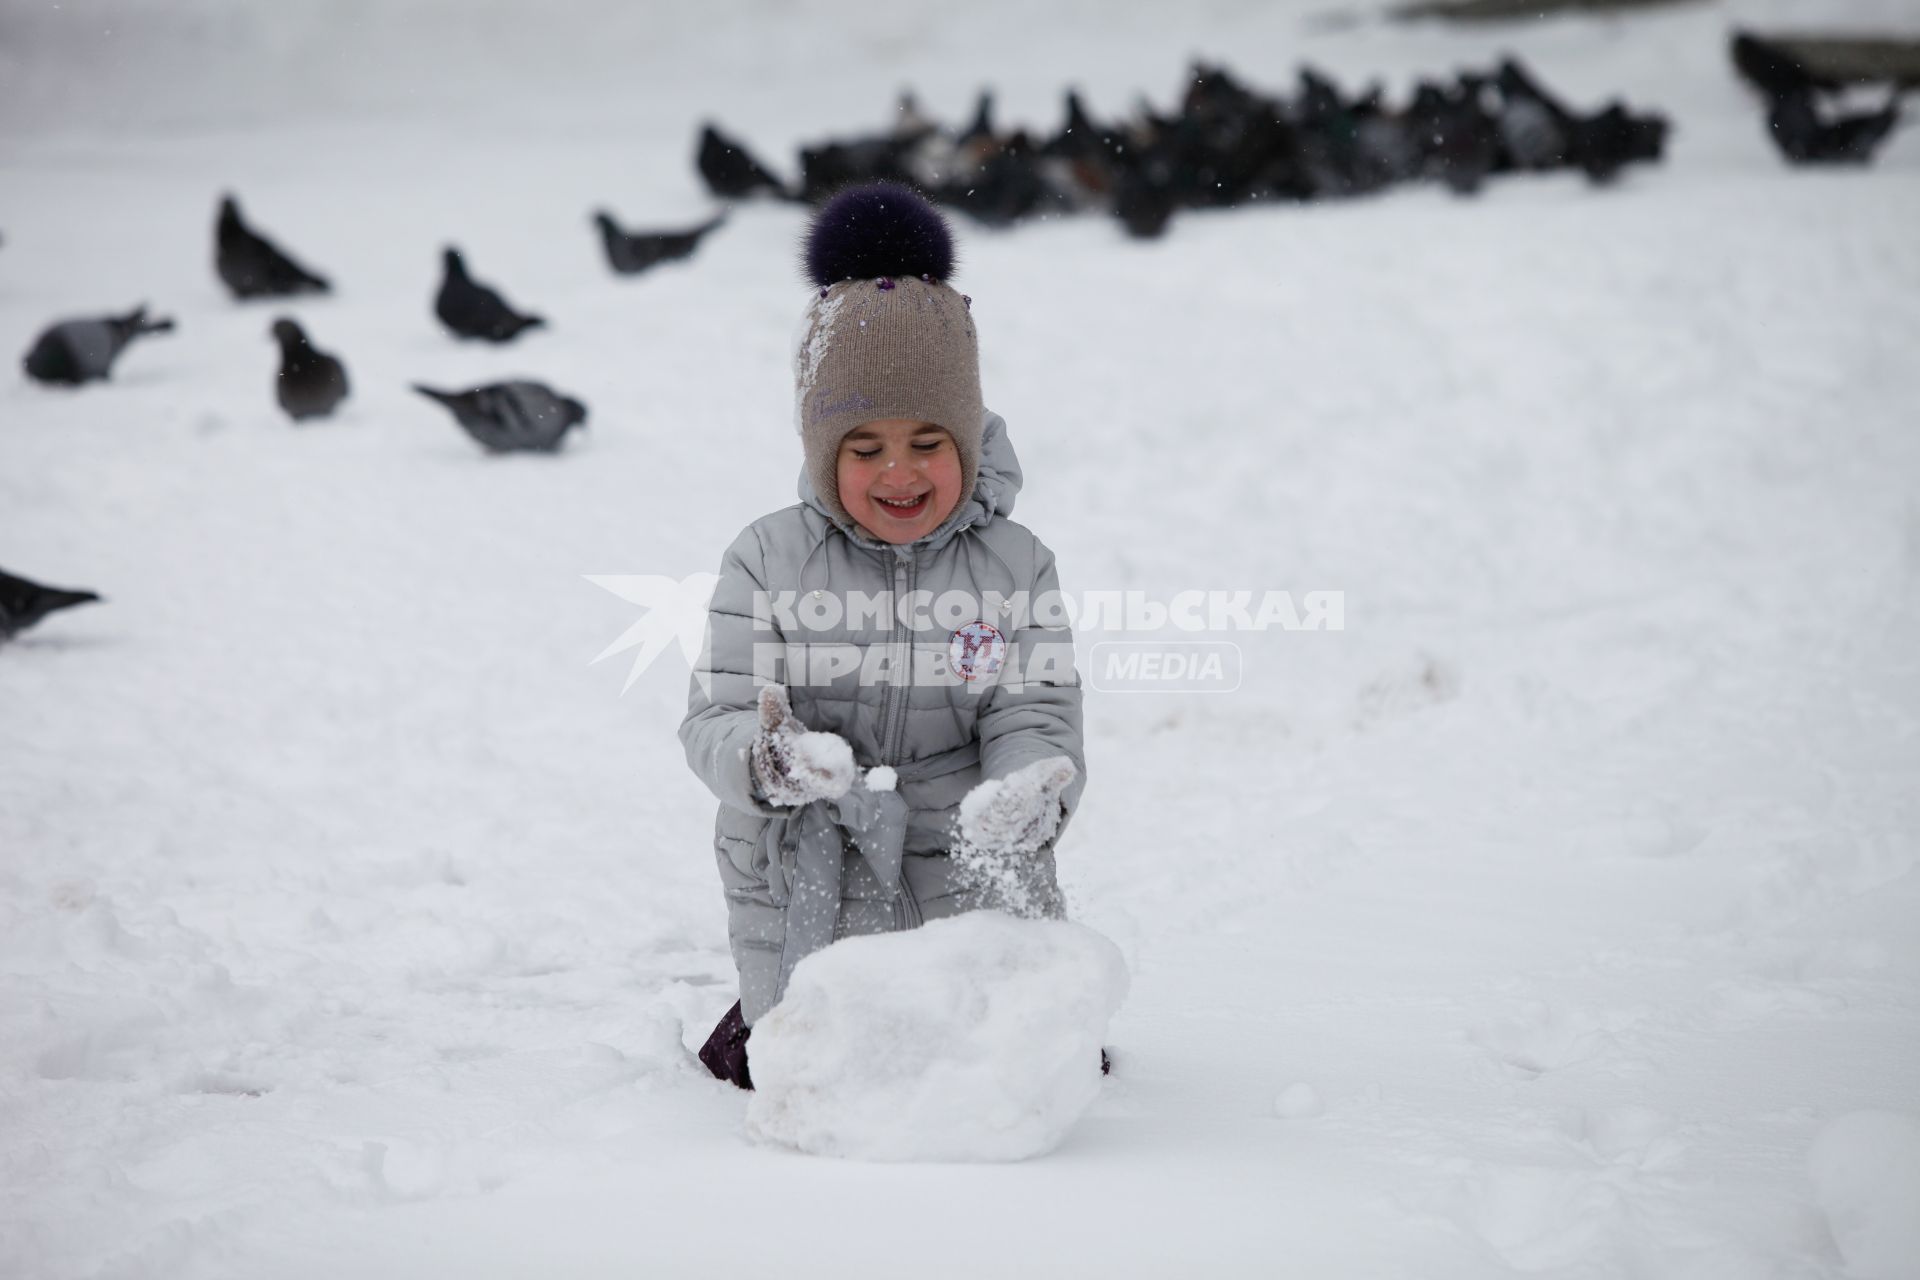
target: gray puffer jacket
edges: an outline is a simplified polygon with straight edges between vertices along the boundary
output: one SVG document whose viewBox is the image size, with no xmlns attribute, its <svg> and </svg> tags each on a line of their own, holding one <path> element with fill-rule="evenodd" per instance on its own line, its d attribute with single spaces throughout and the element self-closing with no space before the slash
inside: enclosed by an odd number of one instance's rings
<svg viewBox="0 0 1920 1280">
<path fill-rule="evenodd" d="M 900 929 L 981 905 L 980 889 L 959 876 L 949 855 L 959 802 L 974 786 L 1040 760 L 1065 754 L 1080 774 L 1063 796 L 1063 831 L 1085 783 L 1080 684 L 1072 664 L 1072 635 L 1060 610 L 1053 555 L 1030 531 L 1008 518 L 1022 477 L 1001 418 L 987 413 L 975 490 L 938 529 L 914 544 L 897 546 L 876 542 L 818 500 L 802 469 L 799 503 L 755 521 L 727 549 L 710 607 L 707 634 L 680 734 L 690 766 L 720 800 L 715 842 L 745 1020 L 750 1025 L 776 1003 L 798 959 L 839 937 Z M 770 805 L 755 790 L 749 760 L 760 684 L 786 683 L 795 714 L 808 728 L 842 736 L 862 769 L 890 765 L 898 778 L 892 791 L 859 785 L 843 799 L 787 808 Z M 1050 843 L 1021 868 L 1044 911 L 1061 913 Z"/>
</svg>

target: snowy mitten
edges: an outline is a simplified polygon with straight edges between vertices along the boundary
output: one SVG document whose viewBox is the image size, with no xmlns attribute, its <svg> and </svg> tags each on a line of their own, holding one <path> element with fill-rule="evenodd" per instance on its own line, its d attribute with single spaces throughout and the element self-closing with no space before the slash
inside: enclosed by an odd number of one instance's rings
<svg viewBox="0 0 1920 1280">
<path fill-rule="evenodd" d="M 1003 778 L 980 782 L 961 802 L 959 818 L 961 839 L 976 849 L 1027 853 L 1042 847 L 1057 833 L 1062 815 L 1061 795 L 1077 776 L 1076 766 L 1066 756 L 1056 756 L 1030 763 Z"/>
<path fill-rule="evenodd" d="M 785 686 L 774 684 L 761 687 L 758 705 L 760 728 L 750 747 L 752 773 L 763 797 L 777 806 L 799 806 L 823 799 L 838 799 L 850 789 L 856 773 L 851 746 L 834 733 L 809 731 L 794 715 Z"/>
</svg>

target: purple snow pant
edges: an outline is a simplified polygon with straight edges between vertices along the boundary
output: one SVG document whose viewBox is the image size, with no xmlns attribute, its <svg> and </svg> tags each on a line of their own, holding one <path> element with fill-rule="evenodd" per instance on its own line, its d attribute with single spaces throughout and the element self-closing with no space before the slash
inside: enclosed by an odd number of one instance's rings
<svg viewBox="0 0 1920 1280">
<path fill-rule="evenodd" d="M 699 1052 L 699 1059 L 716 1078 L 729 1081 L 741 1089 L 752 1090 L 753 1086 L 748 1068 L 746 1046 L 750 1031 L 743 1018 L 741 1004 L 737 1000 L 716 1026 Z"/>
</svg>

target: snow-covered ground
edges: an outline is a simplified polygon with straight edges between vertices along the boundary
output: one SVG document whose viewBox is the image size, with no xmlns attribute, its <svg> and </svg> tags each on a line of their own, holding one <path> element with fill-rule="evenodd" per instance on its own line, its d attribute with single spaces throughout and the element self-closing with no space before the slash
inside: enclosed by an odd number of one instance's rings
<svg viewBox="0 0 1920 1280">
<path fill-rule="evenodd" d="M 1735 20 L 1920 29 L 1911 1 L 1713 4 L 1512 28 L 1328 27 L 1323 3 L 1102 6 L 648 5 L 109 3 L 0 10 L 0 353 L 21 353 L 46 320 L 149 301 L 181 322 L 82 393 L 0 384 L 0 566 L 109 597 L 0 648 L 0 1276 L 39 1277 L 678 1275 L 773 1265 L 792 1275 L 1840 1277 L 1899 1273 L 1920 1068 L 1920 128 L 1899 135 L 1870 172 L 1789 172 L 1724 62 Z M 1097 219 L 961 234 L 989 393 L 1027 465 L 1019 515 L 1053 545 L 1071 591 L 1343 590 L 1346 630 L 1242 636 L 1246 680 L 1235 694 L 1090 696 L 1088 797 L 1060 852 L 1077 918 L 1121 947 L 1133 988 L 1111 1031 L 1117 1075 L 1057 1152 L 1017 1166 L 872 1165 L 782 1154 L 744 1136 L 745 1097 L 703 1076 L 687 1053 L 733 998 L 706 796 L 675 742 L 686 668 L 672 653 L 621 696 L 624 662 L 589 663 L 636 612 L 583 576 L 709 571 L 742 523 L 789 500 L 796 468 L 785 348 L 802 305 L 793 208 L 747 207 L 690 262 L 625 282 L 605 273 L 587 212 L 668 225 L 709 209 L 689 161 L 696 122 L 714 115 L 784 167 L 794 142 L 884 121 L 900 86 L 950 118 L 992 83 L 1005 119 L 1052 127 L 1068 82 L 1104 113 L 1171 98 L 1192 54 L 1278 87 L 1306 57 L 1354 82 L 1482 63 L 1506 48 L 1579 103 L 1622 92 L 1675 118 L 1669 162 L 1601 193 L 1568 176 L 1499 182 L 1472 202 L 1414 189 L 1359 203 L 1189 215 L 1147 247 Z M 405 386 L 539 376 L 592 405 L 591 429 L 557 458 L 487 458 Z M 231 304 L 210 272 L 213 205 L 224 188 L 339 290 L 291 308 Z M 455 346 L 428 313 L 444 242 L 553 326 L 501 352 Z M 273 407 L 270 321 L 286 309 L 350 365 L 355 395 L 342 419 L 296 430 Z"/>
</svg>

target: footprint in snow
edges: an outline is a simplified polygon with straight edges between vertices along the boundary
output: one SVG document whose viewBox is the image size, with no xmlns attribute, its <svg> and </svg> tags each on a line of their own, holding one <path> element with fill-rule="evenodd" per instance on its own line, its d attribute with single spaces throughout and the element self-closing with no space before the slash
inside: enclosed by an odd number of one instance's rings
<svg viewBox="0 0 1920 1280">
<path fill-rule="evenodd" d="M 1619 1047 L 1618 1036 L 1641 1021 L 1645 1014 L 1633 1010 L 1598 1013 L 1534 1000 L 1508 1017 L 1469 1028 L 1466 1037 L 1505 1067 L 1532 1076 L 1613 1054 Z"/>
</svg>

